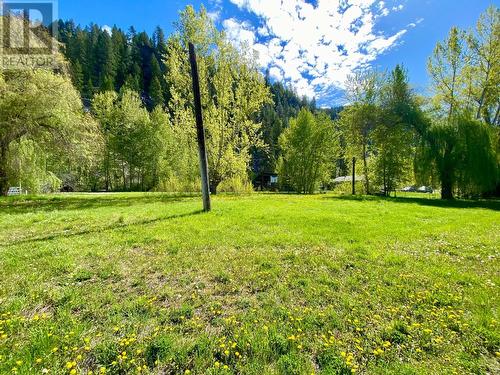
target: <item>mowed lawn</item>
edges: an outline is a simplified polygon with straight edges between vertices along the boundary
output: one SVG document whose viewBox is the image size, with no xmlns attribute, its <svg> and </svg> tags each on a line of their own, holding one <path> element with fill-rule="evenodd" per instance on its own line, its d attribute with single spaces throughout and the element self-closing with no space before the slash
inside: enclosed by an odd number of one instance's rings
<svg viewBox="0 0 500 375">
<path fill-rule="evenodd" d="M 438 200 L 411 198 L 394 199 L 341 197 L 327 194 L 311 196 L 263 194 L 214 197 L 212 213 L 200 213 L 201 198 L 160 194 L 91 194 L 0 199 L 0 374 L 117 374 L 138 373 L 161 374 L 436 374 L 500 374 L 500 201 L 444 203 Z"/>
</svg>

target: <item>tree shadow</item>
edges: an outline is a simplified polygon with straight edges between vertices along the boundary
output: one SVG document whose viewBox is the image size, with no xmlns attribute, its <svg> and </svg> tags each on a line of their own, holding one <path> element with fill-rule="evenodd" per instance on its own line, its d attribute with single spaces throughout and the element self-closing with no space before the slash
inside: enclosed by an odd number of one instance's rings
<svg viewBox="0 0 500 375">
<path fill-rule="evenodd" d="M 100 194 L 84 196 L 79 195 L 74 197 L 66 195 L 41 197 L 9 197 L 0 199 L 0 213 L 11 214 L 9 215 L 43 212 L 48 212 L 58 210 L 68 211 L 73 210 L 79 210 L 106 207 L 126 207 L 139 204 L 147 204 L 167 202 L 176 202 L 186 198 L 200 196 L 196 193 L 176 194 L 150 194 L 144 193 L 144 195 L 130 196 L 123 196 L 112 194 Z"/>
<path fill-rule="evenodd" d="M 387 201 L 400 204 L 418 204 L 423 206 L 427 206 L 445 208 L 459 208 L 463 209 L 478 208 L 500 211 L 500 200 L 464 200 L 460 199 L 452 200 L 445 200 L 429 198 L 407 197 L 388 197 L 366 196 L 358 196 L 343 195 L 339 196 L 325 196 L 324 199 L 355 201 Z"/>
<path fill-rule="evenodd" d="M 89 228 L 85 228 L 77 231 L 62 231 L 40 236 L 27 237 L 14 241 L 10 241 L 6 243 L 0 243 L 0 246 L 12 246 L 29 243 L 33 243 L 62 238 L 68 238 L 76 236 L 96 233 L 100 233 L 133 226 L 148 225 L 158 222 L 165 221 L 198 215 L 205 212 L 202 210 L 195 210 L 187 213 L 170 215 L 147 219 L 126 223 L 117 222 L 109 225 L 99 226 Z"/>
</svg>

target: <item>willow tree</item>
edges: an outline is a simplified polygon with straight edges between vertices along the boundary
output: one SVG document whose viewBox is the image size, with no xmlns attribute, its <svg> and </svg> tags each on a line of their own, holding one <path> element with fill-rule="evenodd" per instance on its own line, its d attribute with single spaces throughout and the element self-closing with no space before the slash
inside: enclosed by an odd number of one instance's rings
<svg viewBox="0 0 500 375">
<path fill-rule="evenodd" d="M 420 148 L 418 158 L 426 167 L 434 169 L 441 183 L 441 198 L 446 199 L 452 199 L 457 191 L 462 196 L 479 196 L 494 189 L 498 173 L 494 147 L 495 143 L 492 129 L 487 125 L 478 121 L 462 116 L 458 116 L 449 121 L 434 122 L 426 131 L 423 144 Z"/>
<path fill-rule="evenodd" d="M 12 177 L 9 173 L 8 163 L 14 156 L 11 152 L 18 147 L 20 143 L 30 142 L 31 147 L 37 147 L 37 153 L 58 154 L 60 159 L 67 158 L 73 154 L 79 157 L 85 156 L 86 153 L 91 154 L 91 149 L 96 143 L 98 135 L 94 122 L 84 114 L 80 97 L 68 77 L 45 70 L 10 71 L 0 75 L 0 194 L 4 194 Z"/>
<path fill-rule="evenodd" d="M 471 31 L 468 35 L 454 26 L 446 40 L 437 44 L 428 66 L 435 94 L 433 98 L 437 111 L 433 113 L 432 123 L 421 132 L 424 143 L 420 153 L 420 161 L 431 160 L 441 182 L 442 198 L 450 199 L 457 193 L 463 196 L 479 195 L 493 190 L 495 183 L 498 179 L 498 164 L 495 146 L 498 129 L 490 125 L 498 123 L 499 99 L 498 93 L 499 77 L 499 47 L 500 19 L 498 9 L 492 6 L 480 18 L 475 31 Z"/>
<path fill-rule="evenodd" d="M 282 156 L 278 162 L 278 168 L 281 178 L 283 186 L 291 187 L 296 192 L 307 194 L 312 194 L 318 187 L 321 182 L 328 181 L 331 173 L 333 162 L 336 158 L 337 144 L 333 124 L 327 114 L 321 113 L 316 116 L 306 109 L 302 109 L 296 118 L 290 120 L 290 125 L 282 134 L 279 141 L 282 152 Z"/>
<path fill-rule="evenodd" d="M 192 42 L 195 46 L 197 54 L 204 121 L 206 131 L 210 184 L 211 193 L 216 194 L 218 185 L 224 180 L 237 177 L 246 180 L 251 158 L 250 153 L 251 147 L 261 146 L 260 124 L 254 121 L 254 117 L 266 102 L 270 102 L 270 95 L 263 78 L 255 64 L 256 58 L 231 44 L 223 32 L 218 32 L 204 7 L 197 13 L 191 5 L 180 12 L 180 18 L 176 25 L 176 30 L 168 42 L 166 65 L 167 69 L 166 79 L 170 88 L 170 100 L 168 105 L 171 115 L 171 124 L 181 136 L 179 147 L 185 148 L 190 155 L 196 155 L 196 137 L 190 69 L 187 51 L 188 42 Z M 182 157 L 191 164 L 197 161 L 197 157 Z M 195 168 L 188 166 L 185 170 L 193 171 Z"/>
</svg>

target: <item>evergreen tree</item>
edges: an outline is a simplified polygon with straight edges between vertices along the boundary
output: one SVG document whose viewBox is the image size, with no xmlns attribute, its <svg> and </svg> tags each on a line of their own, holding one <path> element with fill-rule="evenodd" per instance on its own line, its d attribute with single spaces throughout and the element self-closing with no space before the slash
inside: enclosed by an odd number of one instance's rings
<svg viewBox="0 0 500 375">
<path fill-rule="evenodd" d="M 84 76 L 82 67 L 79 61 L 78 60 L 73 63 L 72 68 L 72 77 L 73 83 L 76 89 L 81 93 L 83 89 Z"/>
</svg>

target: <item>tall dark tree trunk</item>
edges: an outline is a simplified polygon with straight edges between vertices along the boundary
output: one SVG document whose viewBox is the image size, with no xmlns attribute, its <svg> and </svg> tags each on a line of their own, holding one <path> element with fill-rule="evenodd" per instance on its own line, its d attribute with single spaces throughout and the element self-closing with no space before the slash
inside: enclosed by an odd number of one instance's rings
<svg viewBox="0 0 500 375">
<path fill-rule="evenodd" d="M 8 189 L 7 162 L 7 147 L 4 143 L 0 143 L 0 195 L 4 195 L 7 193 Z"/>
<path fill-rule="evenodd" d="M 219 184 L 219 182 L 217 181 L 210 181 L 210 192 L 212 195 L 216 195 L 217 193 L 217 188 Z"/>
<path fill-rule="evenodd" d="M 441 177 L 441 199 L 453 199 L 453 185 L 451 177 L 449 173 L 445 172 L 444 175 L 442 172 Z"/>
<path fill-rule="evenodd" d="M 452 156 L 452 146 L 447 146 L 444 153 L 442 161 L 440 164 L 440 169 L 439 171 L 441 183 L 441 199 L 454 199 L 453 195 L 454 175 L 454 171 L 453 164 L 451 160 Z"/>
<path fill-rule="evenodd" d="M 447 168 L 445 167 L 440 171 L 441 189 L 441 199 L 453 199 L 453 172 L 451 168 Z"/>
</svg>

